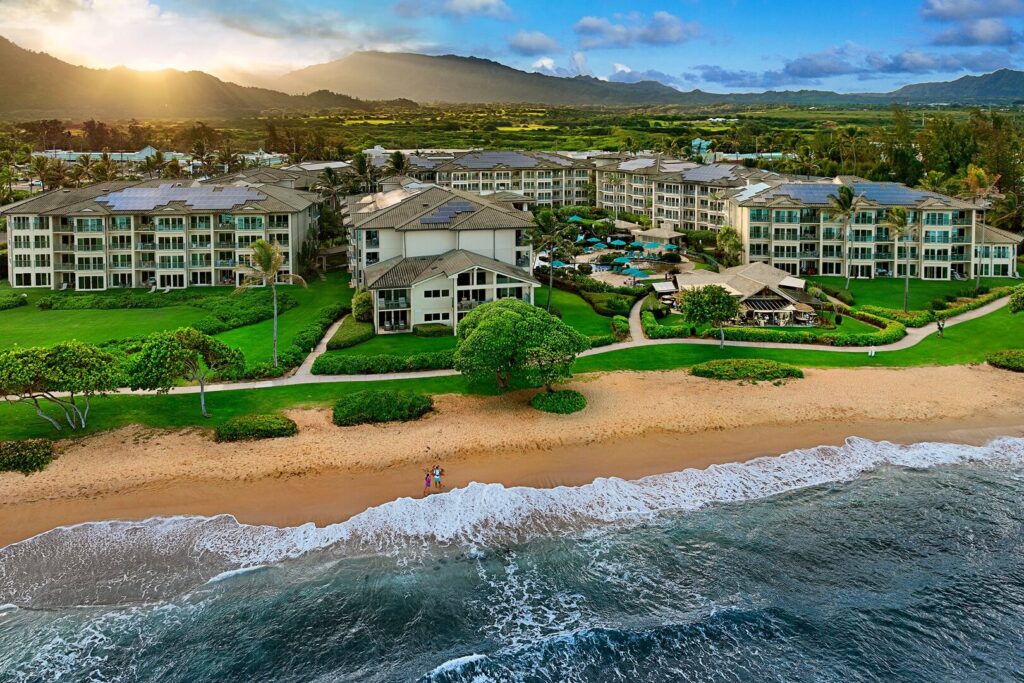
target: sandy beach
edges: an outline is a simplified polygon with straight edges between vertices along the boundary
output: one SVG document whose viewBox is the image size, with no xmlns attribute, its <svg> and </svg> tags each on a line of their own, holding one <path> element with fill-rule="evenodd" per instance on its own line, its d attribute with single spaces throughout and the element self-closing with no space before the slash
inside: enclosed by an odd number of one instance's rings
<svg viewBox="0 0 1024 683">
<path fill-rule="evenodd" d="M 446 485 L 453 488 L 474 481 L 543 487 L 584 484 L 598 477 L 618 476 L 627 479 L 843 442 L 849 435 L 905 443 L 930 440 L 977 444 L 999 436 L 1024 436 L 1024 378 L 985 366 L 957 366 L 939 368 L 812 370 L 806 378 L 781 385 L 725 383 L 690 377 L 685 372 L 613 373 L 583 378 L 571 383 L 588 397 L 588 409 L 574 416 L 543 415 L 527 405 L 532 391 L 497 397 L 439 396 L 434 413 L 417 422 L 341 429 L 330 424 L 328 410 L 288 411 L 301 427 L 298 437 L 241 444 L 216 444 L 205 430 L 178 432 L 130 427 L 60 444 L 61 455 L 46 471 L 28 476 L 0 473 L 0 546 L 61 525 L 108 519 L 140 519 L 156 515 L 232 513 L 244 522 L 280 525 L 337 523 L 370 506 L 422 493 L 423 470 L 438 461 L 447 470 Z"/>
</svg>

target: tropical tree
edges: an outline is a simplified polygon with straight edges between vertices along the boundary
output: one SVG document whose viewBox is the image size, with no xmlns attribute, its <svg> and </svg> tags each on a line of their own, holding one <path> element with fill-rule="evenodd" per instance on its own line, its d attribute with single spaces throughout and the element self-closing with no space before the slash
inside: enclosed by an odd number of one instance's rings
<svg viewBox="0 0 1024 683">
<path fill-rule="evenodd" d="M 621 174 L 613 172 L 614 173 L 605 173 L 604 181 L 612 186 L 613 198 L 612 206 L 614 219 L 617 223 L 619 213 L 617 201 L 618 199 L 618 187 L 623 183 L 624 178 Z"/>
<path fill-rule="evenodd" d="M 1024 286 L 1020 286 L 1015 288 L 1010 297 L 1009 308 L 1011 313 L 1017 313 L 1024 312 Z"/>
<path fill-rule="evenodd" d="M 346 180 L 332 167 L 327 167 L 322 170 L 312 188 L 318 195 L 332 207 L 336 207 L 338 203 L 339 198 L 346 194 Z"/>
<path fill-rule="evenodd" d="M 160 174 L 162 178 L 173 179 L 182 177 L 184 173 L 180 163 L 177 159 L 169 159 L 164 165 Z"/>
<path fill-rule="evenodd" d="M 211 175 L 216 157 L 208 147 L 204 139 L 198 139 L 194 143 L 190 152 L 193 162 L 198 163 L 204 175 Z"/>
<path fill-rule="evenodd" d="M 46 185 L 49 174 L 50 159 L 42 155 L 36 155 L 31 158 L 28 173 L 30 179 L 34 177 L 40 181 L 41 185 L 41 190 L 46 190 Z"/>
<path fill-rule="evenodd" d="M 95 161 L 89 152 L 82 154 L 75 160 L 75 168 L 80 175 L 78 177 L 81 179 L 91 179 L 93 169 L 95 165 Z"/>
<path fill-rule="evenodd" d="M 59 431 L 63 429 L 62 421 L 74 432 L 87 427 L 92 397 L 113 391 L 122 384 L 121 366 L 112 355 L 94 346 L 73 341 L 58 344 L 47 348 L 17 348 L 0 354 L 0 394 L 10 403 L 28 403 L 33 406 L 37 415 Z M 56 408 L 58 412 L 55 418 L 46 408 Z"/>
<path fill-rule="evenodd" d="M 992 208 L 991 215 L 991 221 L 994 226 L 1014 231 L 1018 231 L 1021 227 L 1024 220 L 1024 205 L 1020 201 L 1017 193 L 1011 191 L 1006 193 L 996 201 Z"/>
<path fill-rule="evenodd" d="M 158 177 L 162 173 L 167 162 L 162 152 L 158 150 L 151 155 L 146 157 L 142 163 L 141 170 L 152 179 Z"/>
<path fill-rule="evenodd" d="M 160 393 L 166 393 L 180 380 L 198 382 L 201 414 L 204 418 L 209 416 L 206 408 L 205 391 L 207 380 L 213 377 L 226 375 L 244 368 L 244 358 L 241 352 L 208 335 L 191 328 L 182 328 L 174 331 L 160 332 L 148 336 L 143 343 L 139 352 L 131 358 L 128 373 L 130 387 L 134 390 L 154 390 Z"/>
<path fill-rule="evenodd" d="M 242 162 L 241 158 L 234 150 L 229 142 L 225 141 L 215 155 L 215 163 L 224 173 L 231 173 L 239 169 Z"/>
<path fill-rule="evenodd" d="M 912 235 L 914 227 L 909 223 L 907 210 L 902 207 L 896 207 L 888 210 L 887 219 L 879 225 L 888 229 L 890 236 L 897 244 L 908 240 L 904 239 Z M 904 244 L 905 260 L 903 306 L 904 312 L 909 312 L 909 306 L 910 267 L 911 263 L 910 254 L 910 243 Z"/>
<path fill-rule="evenodd" d="M 546 309 L 550 314 L 553 285 L 554 261 L 559 253 L 567 251 L 573 243 L 570 233 L 574 228 L 559 225 L 551 209 L 544 209 L 536 214 L 533 239 L 535 248 L 539 251 L 546 251 L 548 255 L 548 269 L 549 273 L 548 298 Z"/>
<path fill-rule="evenodd" d="M 273 303 L 273 331 L 272 335 L 274 368 L 278 367 L 278 310 L 277 283 L 301 284 L 305 288 L 307 282 L 299 275 L 283 272 L 284 256 L 278 244 L 259 239 L 251 245 L 251 262 L 241 265 L 236 269 L 244 276 L 233 293 L 237 294 L 256 287 L 271 287 Z"/>
<path fill-rule="evenodd" d="M 45 184 L 49 187 L 54 188 L 63 187 L 69 184 L 69 165 L 62 159 L 53 159 L 47 166 Z"/>
<path fill-rule="evenodd" d="M 509 388 L 515 379 L 543 385 L 550 390 L 553 383 L 571 376 L 571 367 L 577 355 L 589 347 L 589 340 L 577 331 L 544 310 L 518 299 L 508 298 L 479 306 L 470 312 L 458 325 L 455 367 L 472 381 L 494 379 L 499 388 Z"/>
<path fill-rule="evenodd" d="M 91 169 L 91 175 L 94 181 L 100 182 L 117 180 L 121 175 L 120 168 L 117 163 L 112 158 L 108 152 L 105 151 L 101 153 L 100 158 L 96 161 Z"/>
<path fill-rule="evenodd" d="M 725 339 L 724 334 L 724 323 L 739 315 L 739 301 L 720 285 L 706 285 L 704 286 L 684 291 L 681 298 L 680 311 L 681 316 L 693 325 L 701 325 L 706 324 L 719 327 L 720 335 L 720 348 L 724 348 Z"/>
<path fill-rule="evenodd" d="M 963 181 L 966 192 L 963 197 L 971 200 L 981 214 L 981 230 L 978 251 L 978 264 L 975 270 L 975 289 L 980 288 L 981 269 L 980 262 L 985 250 L 987 234 L 987 225 L 985 220 L 989 197 L 997 194 L 997 186 L 1001 176 L 991 178 L 985 170 L 973 164 L 969 164 Z"/>
<path fill-rule="evenodd" d="M 406 175 L 410 169 L 410 164 L 406 156 L 400 151 L 396 150 L 389 155 L 385 171 L 385 176 L 397 176 Z"/>
<path fill-rule="evenodd" d="M 852 273 L 852 267 L 850 263 L 850 228 L 853 217 L 859 208 L 861 200 L 860 196 L 855 196 L 854 191 L 849 186 L 840 185 L 836 193 L 828 196 L 830 207 L 830 216 L 833 221 L 842 222 L 844 226 L 844 236 L 847 266 L 846 267 L 846 282 L 845 289 L 849 290 Z"/>
<path fill-rule="evenodd" d="M 736 229 L 729 225 L 723 225 L 716 235 L 716 244 L 717 248 L 721 253 L 723 266 L 730 267 L 738 265 L 741 260 L 743 246 L 741 237 Z"/>
</svg>

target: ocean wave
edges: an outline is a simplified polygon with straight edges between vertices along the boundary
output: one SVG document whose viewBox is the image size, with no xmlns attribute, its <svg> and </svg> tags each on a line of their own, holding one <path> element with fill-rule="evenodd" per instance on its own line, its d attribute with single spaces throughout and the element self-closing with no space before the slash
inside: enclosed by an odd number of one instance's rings
<svg viewBox="0 0 1024 683">
<path fill-rule="evenodd" d="M 0 602 L 24 606 L 53 606 L 83 604 L 116 604 L 164 599 L 240 569 L 269 565 L 318 551 L 389 553 L 459 545 L 471 550 L 495 545 L 504 546 L 541 534 L 639 520 L 668 511 L 697 510 L 716 503 L 734 503 L 768 497 L 812 486 L 850 480 L 881 466 L 919 468 L 966 463 L 1024 463 L 1024 439 L 1000 438 L 980 447 L 929 442 L 905 446 L 850 437 L 841 447 L 826 446 L 792 451 L 783 455 L 647 477 L 634 481 L 604 477 L 584 486 L 543 489 L 477 483 L 422 499 L 404 498 L 367 510 L 345 522 L 320 528 L 312 524 L 286 528 L 240 524 L 232 516 L 155 518 L 138 522 L 112 521 L 61 527 L 0 550 Z"/>
</svg>

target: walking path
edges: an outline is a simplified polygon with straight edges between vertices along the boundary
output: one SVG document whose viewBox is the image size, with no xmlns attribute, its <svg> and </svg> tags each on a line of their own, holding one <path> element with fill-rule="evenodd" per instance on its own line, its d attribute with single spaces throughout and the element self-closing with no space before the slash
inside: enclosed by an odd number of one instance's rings
<svg viewBox="0 0 1024 683">
<path fill-rule="evenodd" d="M 340 325 L 339 321 L 331 326 L 315 349 L 296 371 L 289 376 L 268 380 L 208 385 L 206 391 L 211 392 L 245 389 L 255 389 L 308 384 L 354 382 L 385 381 L 454 376 L 460 374 L 454 369 L 363 375 L 313 375 L 310 370 L 315 359 L 325 352 L 327 343 Z M 642 299 L 632 309 L 629 315 L 631 340 L 584 351 L 580 356 L 592 356 L 630 348 L 645 347 L 675 344 L 718 345 L 718 339 L 679 338 L 675 339 L 648 339 L 644 336 L 640 317 Z M 868 353 L 864 347 L 840 347 L 817 344 L 796 344 L 769 342 L 727 341 L 726 346 L 792 350 L 811 350 L 836 353 Z M 934 326 L 930 324 L 920 328 L 908 328 L 907 335 L 896 343 L 875 347 L 878 353 L 902 350 L 913 347 L 935 332 Z M 1004 297 L 979 308 L 947 320 L 946 328 L 990 314 L 1007 305 L 1010 298 Z M 198 393 L 198 386 L 172 388 L 172 393 Z M 143 392 L 131 392 L 122 389 L 122 393 L 147 393 Z"/>
</svg>

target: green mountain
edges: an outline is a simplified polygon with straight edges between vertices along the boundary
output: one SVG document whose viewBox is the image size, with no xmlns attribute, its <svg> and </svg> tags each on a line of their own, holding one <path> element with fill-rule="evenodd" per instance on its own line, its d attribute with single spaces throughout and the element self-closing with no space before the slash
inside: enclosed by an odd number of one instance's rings
<svg viewBox="0 0 1024 683">
<path fill-rule="evenodd" d="M 895 100 L 902 101 L 938 103 L 943 102 L 989 103 L 1024 102 L 1024 72 L 1007 69 L 1001 69 L 992 73 L 979 76 L 965 76 L 953 81 L 907 85 L 889 94 Z"/>
<path fill-rule="evenodd" d="M 375 105 L 348 96 L 322 91 L 305 96 L 295 96 L 267 89 L 246 87 L 222 81 L 203 72 L 167 70 L 155 72 L 142 72 L 120 67 L 112 69 L 93 69 L 69 64 L 46 54 L 25 50 L 0 36 L 0 116 L 7 118 L 53 117 L 140 118 L 229 117 L 276 110 L 301 111 L 330 108 L 369 109 Z"/>
</svg>

